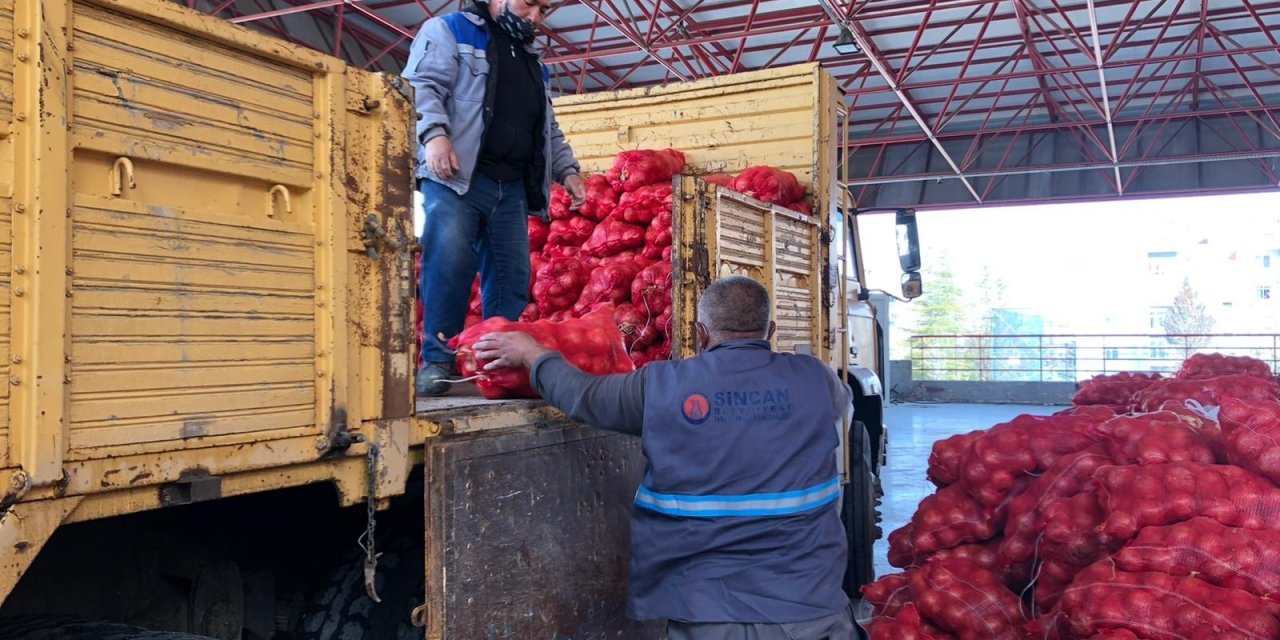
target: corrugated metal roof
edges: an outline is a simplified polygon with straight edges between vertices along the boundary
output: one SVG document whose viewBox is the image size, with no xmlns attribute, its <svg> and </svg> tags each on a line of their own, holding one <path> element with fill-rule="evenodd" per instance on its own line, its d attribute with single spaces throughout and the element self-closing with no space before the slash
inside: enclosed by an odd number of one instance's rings
<svg viewBox="0 0 1280 640">
<path fill-rule="evenodd" d="M 556 3 L 540 39 L 558 91 L 585 92 L 654 84 L 816 60 L 840 78 L 851 106 L 850 162 L 859 176 L 853 187 L 861 202 L 884 204 L 979 204 L 1014 200 L 1101 197 L 1277 188 L 1280 176 L 1280 0 L 829 0 L 825 5 L 797 0 L 568 0 Z M 344 57 L 354 65 L 397 72 L 403 66 L 410 37 L 425 18 L 458 9 L 460 0 L 188 0 L 189 6 L 262 29 Z M 842 54 L 834 47 L 844 28 L 862 48 L 857 54 Z M 1035 173 L 1057 176 L 1039 191 L 1023 183 Z"/>
</svg>

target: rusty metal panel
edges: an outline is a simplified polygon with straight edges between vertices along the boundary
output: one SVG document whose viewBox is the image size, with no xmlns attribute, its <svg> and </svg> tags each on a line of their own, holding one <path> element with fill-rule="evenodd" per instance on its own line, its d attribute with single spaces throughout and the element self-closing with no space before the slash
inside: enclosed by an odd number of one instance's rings
<svg viewBox="0 0 1280 640">
<path fill-rule="evenodd" d="M 12 200 L 7 194 L 10 190 L 9 177 L 0 172 L 0 192 L 6 195 L 0 195 L 0 382 L 7 380 L 10 375 L 11 333 L 11 305 L 12 235 L 13 229 L 11 213 Z M 11 418 L 9 384 L 0 384 L 0 468 L 7 466 L 9 454 L 9 438 Z"/>
<path fill-rule="evenodd" d="M 629 515 L 643 468 L 639 438 L 578 427 L 560 427 L 475 437 L 448 437 L 427 443 L 427 518 L 426 635 L 429 640 L 521 638 L 557 638 L 568 640 L 623 638 L 638 640 L 661 637 L 659 625 L 635 623 L 624 618 L 629 538 Z"/>
<path fill-rule="evenodd" d="M 195 34 L 84 2 L 75 3 L 75 146 L 107 154 L 160 159 L 170 164 L 299 187 L 311 187 L 316 160 L 313 139 L 313 121 L 321 115 L 316 113 L 312 71 L 220 46 Z"/>
<path fill-rule="evenodd" d="M 711 281 L 734 274 L 748 277 L 764 284 L 770 293 L 777 330 L 774 340 L 775 349 L 786 352 L 807 352 L 825 359 L 829 351 L 824 341 L 827 313 L 824 304 L 826 249 L 821 218 L 803 215 L 707 184 L 693 177 L 680 179 L 674 200 L 678 206 L 674 239 L 678 243 L 673 280 L 675 301 L 673 328 L 674 353 L 683 358 L 693 354 L 696 300 Z"/>
<path fill-rule="evenodd" d="M 14 95 L 13 70 L 14 52 L 13 46 L 14 38 L 14 25 L 13 0 L 0 0 L 0 123 L 7 123 L 11 120 Z"/>
<path fill-rule="evenodd" d="M 14 188 L 13 146 L 5 143 L 0 153 L 0 382 L 10 377 L 11 333 L 11 278 L 13 247 L 12 195 Z M 0 0 L 0 126 L 6 126 L 11 120 L 14 97 L 13 70 L 14 53 L 13 48 L 14 31 L 13 0 Z M 0 469 L 8 465 L 10 422 L 10 393 L 8 384 L 0 384 Z M 0 132 L 0 142 L 5 142 L 9 132 Z"/>
<path fill-rule="evenodd" d="M 399 78 L 349 73 L 346 99 L 346 161 L 343 176 L 347 193 L 348 271 L 352 329 L 346 333 L 350 352 L 359 364 L 348 369 L 356 378 L 350 385 L 360 393 L 351 395 L 361 405 L 349 407 L 353 414 L 365 419 L 410 417 L 413 413 L 411 348 L 414 340 L 411 316 L 413 298 L 411 261 L 414 242 L 411 209 L 414 185 L 411 159 L 415 151 L 411 133 L 416 114 Z"/>
</svg>

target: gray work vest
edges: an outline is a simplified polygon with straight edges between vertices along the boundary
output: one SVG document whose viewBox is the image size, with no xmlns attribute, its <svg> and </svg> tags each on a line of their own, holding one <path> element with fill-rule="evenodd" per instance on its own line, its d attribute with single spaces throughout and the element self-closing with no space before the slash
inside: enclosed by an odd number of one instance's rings
<svg viewBox="0 0 1280 640">
<path fill-rule="evenodd" d="M 849 604 L 841 586 L 847 560 L 847 540 L 839 515 L 840 487 L 835 452 L 839 445 L 827 366 L 811 356 L 773 353 L 766 341 L 726 342 L 691 360 L 652 363 L 645 370 L 645 400 L 642 442 L 647 468 L 636 498 L 632 524 L 631 595 L 628 614 L 637 619 L 666 619 L 695 622 L 787 623 L 813 620 L 840 612 Z"/>
</svg>

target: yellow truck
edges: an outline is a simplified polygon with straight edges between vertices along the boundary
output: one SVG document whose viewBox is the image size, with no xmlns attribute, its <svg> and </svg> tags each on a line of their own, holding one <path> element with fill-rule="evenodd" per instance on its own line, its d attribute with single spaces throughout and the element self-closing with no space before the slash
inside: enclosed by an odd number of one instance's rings
<svg viewBox="0 0 1280 640">
<path fill-rule="evenodd" d="M 537 401 L 489 401 L 464 393 L 415 401 L 412 395 L 412 101 L 399 78 L 359 71 L 339 61 L 164 2 L 146 0 L 0 0 L 0 367 L 0 637 L 53 639 L 496 638 L 659 638 L 659 628 L 623 619 L 629 511 L 643 463 L 637 439 L 576 425 Z M 681 148 L 697 172 L 736 171 L 756 163 L 783 166 L 813 186 L 816 215 L 801 216 L 683 176 L 675 181 L 675 356 L 692 354 L 692 304 L 708 281 L 731 272 L 765 281 L 776 299 L 779 349 L 814 353 L 850 378 L 866 429 L 852 428 L 847 449 L 875 465 L 883 437 L 874 318 L 863 294 L 853 213 L 838 175 L 843 136 L 843 99 L 833 79 L 816 66 L 802 66 L 652 89 L 558 99 L 562 125 L 587 170 L 601 171 L 618 150 L 647 147 Z M 848 588 L 870 578 L 870 545 L 877 535 L 872 474 L 847 474 L 844 509 L 855 551 Z"/>
</svg>

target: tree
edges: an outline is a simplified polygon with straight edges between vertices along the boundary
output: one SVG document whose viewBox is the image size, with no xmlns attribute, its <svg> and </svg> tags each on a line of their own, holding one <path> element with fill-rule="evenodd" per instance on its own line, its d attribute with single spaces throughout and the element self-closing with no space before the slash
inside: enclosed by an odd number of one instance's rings
<svg viewBox="0 0 1280 640">
<path fill-rule="evenodd" d="M 913 333 L 917 336 L 933 336 L 966 334 L 970 329 L 967 316 L 966 296 L 949 267 L 945 256 L 939 256 L 937 264 L 945 265 L 927 271 L 924 275 L 924 295 L 918 300 L 917 318 Z M 933 348 L 925 359 L 919 351 L 913 352 L 913 369 L 919 373 L 917 379 L 926 379 L 963 380 L 976 379 L 973 345 L 961 340 L 953 340 L 925 342 Z"/>
<path fill-rule="evenodd" d="M 1216 321 L 1208 313 L 1204 304 L 1200 303 L 1198 296 L 1188 279 L 1184 279 L 1182 286 L 1175 298 L 1172 306 L 1165 314 L 1162 320 L 1162 325 L 1166 332 L 1168 341 L 1184 348 L 1188 353 L 1207 345 L 1209 339 L 1201 334 L 1206 334 L 1212 331 Z"/>
</svg>

